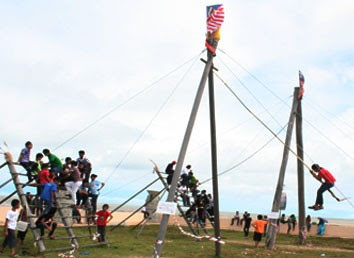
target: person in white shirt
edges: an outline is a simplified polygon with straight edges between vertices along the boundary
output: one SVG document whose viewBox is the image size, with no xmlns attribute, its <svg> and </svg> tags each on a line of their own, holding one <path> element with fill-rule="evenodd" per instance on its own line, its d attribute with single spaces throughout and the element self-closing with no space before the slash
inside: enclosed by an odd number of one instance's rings
<svg viewBox="0 0 354 258">
<path fill-rule="evenodd" d="M 15 232 L 17 224 L 17 220 L 20 212 L 16 211 L 20 208 L 20 202 L 18 199 L 14 199 L 11 203 L 12 209 L 7 212 L 5 225 L 4 226 L 4 236 L 5 238 L 0 249 L 0 253 L 2 253 L 5 247 L 8 246 L 11 250 L 11 255 L 12 257 L 16 257 L 15 249 L 16 245 L 16 239 Z"/>
<path fill-rule="evenodd" d="M 186 167 L 182 169 L 181 174 L 181 176 L 180 174 L 182 180 L 181 184 L 185 186 L 187 186 L 188 182 L 188 174 L 191 170 L 192 165 L 191 167 L 191 165 L 187 165 Z"/>
</svg>

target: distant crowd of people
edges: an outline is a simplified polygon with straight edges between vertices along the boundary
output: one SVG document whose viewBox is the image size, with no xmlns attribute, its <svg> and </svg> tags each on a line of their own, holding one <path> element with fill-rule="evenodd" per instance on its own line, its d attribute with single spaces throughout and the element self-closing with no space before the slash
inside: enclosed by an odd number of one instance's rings
<svg viewBox="0 0 354 258">
<path fill-rule="evenodd" d="M 243 214 L 241 219 L 239 211 L 236 211 L 234 216 L 231 219 L 230 226 L 239 226 L 243 228 L 244 236 L 248 237 L 250 229 L 253 224 L 251 215 L 246 210 Z M 289 233 L 296 230 L 297 222 L 296 215 L 292 214 L 286 218 L 286 214 L 282 214 L 280 218 L 277 221 L 277 227 L 281 224 L 287 224 L 287 234 L 291 234 Z M 258 215 L 256 220 L 261 220 L 265 222 L 264 226 L 259 226 L 259 222 L 256 223 L 258 226 L 258 233 L 262 233 L 264 237 L 266 234 L 268 219 L 266 215 Z M 325 231 L 325 224 L 329 222 L 325 219 L 320 217 L 319 216 L 317 226 L 317 235 L 324 235 Z M 306 228 L 307 232 L 311 232 L 312 224 L 312 219 L 310 215 L 305 218 Z M 258 246 L 259 241 L 256 245 Z M 256 237 L 259 239 L 259 236 Z"/>
</svg>

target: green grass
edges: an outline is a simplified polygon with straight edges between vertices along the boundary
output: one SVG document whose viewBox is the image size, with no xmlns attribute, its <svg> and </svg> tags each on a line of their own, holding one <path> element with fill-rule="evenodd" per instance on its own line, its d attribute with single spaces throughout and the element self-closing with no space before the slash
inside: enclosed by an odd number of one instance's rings
<svg viewBox="0 0 354 258">
<path fill-rule="evenodd" d="M 264 249 L 264 241 L 258 249 L 254 248 L 251 233 L 249 238 L 244 238 L 242 232 L 222 230 L 222 236 L 225 238 L 226 244 L 222 246 L 222 257 L 295 257 L 320 257 L 323 253 L 327 257 L 354 257 L 354 239 L 327 238 L 319 237 L 309 237 L 307 241 L 309 247 L 305 249 L 300 247 L 297 243 L 299 237 L 280 234 L 277 238 L 277 250 L 268 250 Z M 111 246 L 87 247 L 82 245 L 96 243 L 88 238 L 78 240 L 81 246 L 80 250 L 75 253 L 75 257 L 97 257 L 101 258 L 108 257 L 151 257 L 153 249 L 153 244 L 156 240 L 158 226 L 146 226 L 139 237 L 136 239 L 137 230 L 132 231 L 132 227 L 120 227 L 111 232 L 109 226 L 107 229 L 107 237 Z M 199 241 L 181 234 L 177 227 L 169 227 L 163 249 L 163 257 L 214 257 L 214 242 L 207 240 Z M 31 232 L 29 232 L 25 241 L 25 249 L 29 255 L 22 257 L 58 257 L 58 252 L 49 252 L 44 254 L 38 254 L 38 250 L 32 246 L 33 238 Z M 47 248 L 57 248 L 70 246 L 69 240 L 47 240 L 45 243 Z M 75 228 L 74 230 L 76 235 L 81 235 L 88 234 L 87 228 Z M 56 232 L 56 236 L 65 236 L 66 234 L 62 228 Z M 5 256 L 9 254 L 8 248 L 4 254 Z M 80 254 L 86 251 L 89 255 Z M 17 253 L 22 254 L 19 248 Z"/>
</svg>

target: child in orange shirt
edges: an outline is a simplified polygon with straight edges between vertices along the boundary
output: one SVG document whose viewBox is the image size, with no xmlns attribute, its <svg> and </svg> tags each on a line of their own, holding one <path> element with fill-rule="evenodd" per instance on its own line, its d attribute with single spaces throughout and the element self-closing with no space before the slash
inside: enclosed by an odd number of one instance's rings
<svg viewBox="0 0 354 258">
<path fill-rule="evenodd" d="M 263 216 L 262 215 L 258 215 L 256 221 L 252 222 L 252 225 L 255 229 L 253 239 L 255 242 L 255 247 L 257 248 L 262 239 L 262 235 L 264 234 L 265 230 L 265 226 L 267 223 L 267 221 L 263 220 Z"/>
</svg>

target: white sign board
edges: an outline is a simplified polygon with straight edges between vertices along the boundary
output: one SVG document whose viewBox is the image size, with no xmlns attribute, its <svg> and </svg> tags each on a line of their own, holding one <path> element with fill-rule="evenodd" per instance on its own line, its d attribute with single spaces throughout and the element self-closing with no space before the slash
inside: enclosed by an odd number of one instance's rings
<svg viewBox="0 0 354 258">
<path fill-rule="evenodd" d="M 177 203 L 173 202 L 169 202 L 159 201 L 157 208 L 156 213 L 160 214 L 164 214 L 175 215 L 176 213 L 177 207 Z"/>
<path fill-rule="evenodd" d="M 279 213 L 277 212 L 271 212 L 268 214 L 268 218 L 271 219 L 278 219 L 279 217 Z"/>
</svg>

